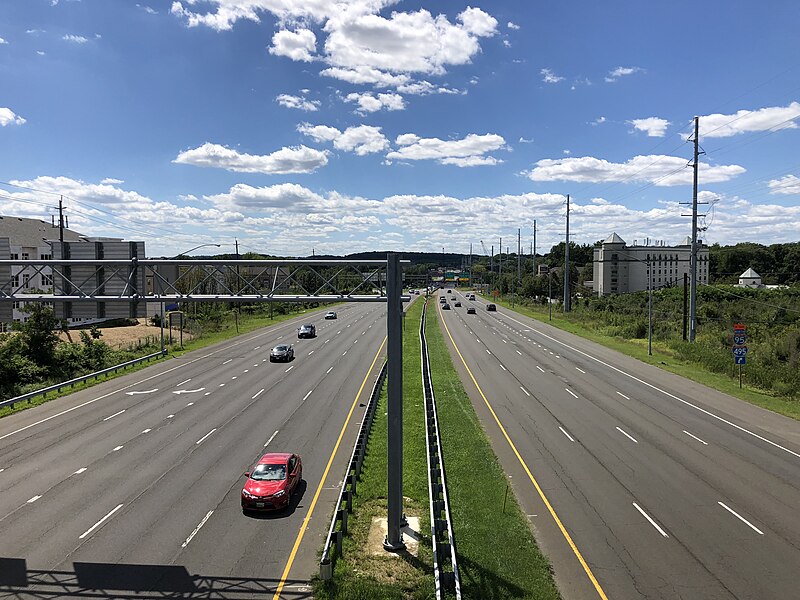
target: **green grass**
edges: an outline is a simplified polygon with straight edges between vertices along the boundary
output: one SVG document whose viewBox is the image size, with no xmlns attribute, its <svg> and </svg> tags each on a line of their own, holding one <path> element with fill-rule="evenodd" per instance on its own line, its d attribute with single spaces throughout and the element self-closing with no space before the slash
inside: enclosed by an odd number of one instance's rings
<svg viewBox="0 0 800 600">
<path fill-rule="evenodd" d="M 444 457 L 450 494 L 464 598 L 486 600 L 521 598 L 548 600 L 559 598 L 547 560 L 537 548 L 528 522 L 510 493 L 504 513 L 502 507 L 506 486 L 506 477 L 494 454 L 453 366 L 432 309 L 429 314 L 426 332 L 439 413 Z M 343 557 L 338 560 L 331 581 L 314 580 L 315 598 L 320 600 L 425 599 L 434 597 L 426 466 L 424 401 L 422 391 L 418 330 L 422 302 L 417 302 L 408 312 L 404 334 L 404 492 L 407 514 L 420 517 L 422 537 L 418 559 L 405 554 L 397 558 L 370 556 L 365 549 L 372 517 L 386 516 L 386 394 L 382 395 L 370 438 L 363 470 L 344 542 Z M 475 471 L 482 474 L 479 480 L 475 478 Z"/>
<path fill-rule="evenodd" d="M 429 310 L 427 321 L 426 334 L 441 431 L 442 449 L 448 483 L 461 578 L 462 591 L 465 598 L 495 600 L 522 598 L 541 600 L 556 599 L 560 597 L 554 582 L 549 561 L 537 547 L 529 523 L 516 501 L 513 492 L 509 492 L 504 512 L 503 507 L 507 478 L 493 451 L 455 369 L 439 325 L 436 310 Z"/>
<path fill-rule="evenodd" d="M 723 374 L 714 373 L 702 368 L 699 364 L 678 359 L 666 346 L 653 342 L 653 356 L 647 354 L 647 340 L 631 340 L 608 336 L 564 318 L 559 310 L 554 310 L 552 320 L 549 320 L 547 307 L 538 308 L 516 304 L 512 307 L 509 301 L 497 298 L 494 302 L 521 314 L 549 324 L 634 358 L 761 407 L 800 421 L 800 404 L 795 399 L 774 395 L 756 388 L 748 387 L 745 381 L 741 390 L 737 381 Z"/>
</svg>

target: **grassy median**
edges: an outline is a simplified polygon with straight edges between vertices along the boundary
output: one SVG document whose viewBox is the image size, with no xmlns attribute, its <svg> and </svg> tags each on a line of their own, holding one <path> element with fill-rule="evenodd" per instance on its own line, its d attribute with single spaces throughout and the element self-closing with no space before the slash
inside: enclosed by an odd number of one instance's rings
<svg viewBox="0 0 800 600">
<path fill-rule="evenodd" d="M 426 329 L 432 374 L 439 413 L 442 441 L 461 575 L 463 597 L 478 600 L 502 600 L 514 598 L 554 600 L 560 597 L 553 580 L 549 562 L 537 548 L 528 522 L 510 492 L 503 511 L 507 479 L 484 433 L 452 363 L 437 321 L 435 310 L 430 310 Z M 422 305 L 421 301 L 411 307 L 405 321 L 404 340 L 404 490 L 407 515 L 420 517 L 422 536 L 418 557 L 403 554 L 394 558 L 383 555 L 373 556 L 366 546 L 372 517 L 386 516 L 386 395 L 382 395 L 369 443 L 367 456 L 344 543 L 343 557 L 338 561 L 331 582 L 315 581 L 315 597 L 319 599 L 421 599 L 434 597 L 425 451 L 424 402 L 422 392 L 418 332 Z"/>
</svg>

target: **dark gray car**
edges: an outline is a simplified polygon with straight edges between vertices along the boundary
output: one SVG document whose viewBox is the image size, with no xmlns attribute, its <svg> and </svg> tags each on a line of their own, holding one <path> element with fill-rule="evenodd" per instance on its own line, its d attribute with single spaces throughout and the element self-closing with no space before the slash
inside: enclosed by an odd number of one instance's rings
<svg viewBox="0 0 800 600">
<path fill-rule="evenodd" d="M 292 345 L 281 344 L 273 347 L 270 353 L 270 362 L 274 362 L 281 361 L 288 362 L 294 359 L 294 351 Z"/>
<path fill-rule="evenodd" d="M 298 338 L 314 338 L 316 335 L 316 330 L 315 325 L 311 324 L 305 324 L 298 328 L 297 332 L 298 334 Z"/>
</svg>

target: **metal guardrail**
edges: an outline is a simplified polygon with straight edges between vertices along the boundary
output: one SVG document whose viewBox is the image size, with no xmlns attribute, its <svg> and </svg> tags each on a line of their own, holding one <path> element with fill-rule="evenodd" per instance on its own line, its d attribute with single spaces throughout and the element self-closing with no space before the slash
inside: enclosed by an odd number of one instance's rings
<svg viewBox="0 0 800 600">
<path fill-rule="evenodd" d="M 441 452 L 441 443 L 434 391 L 431 376 L 425 328 L 427 301 L 423 309 L 420 328 L 421 364 L 426 416 L 426 438 L 429 498 L 436 599 L 441 600 L 447 592 L 454 593 L 457 600 L 461 599 L 461 589 L 457 558 L 456 545 L 453 528 L 443 460 Z"/>
<path fill-rule="evenodd" d="M 24 401 L 28 401 L 33 398 L 41 395 L 43 396 L 52 391 L 59 391 L 63 388 L 75 385 L 75 384 L 113 372 L 117 372 L 119 370 L 154 358 L 166 354 L 167 350 L 164 350 L 141 357 L 95 372 L 28 393 L 0 402 L 0 408 L 7 406 L 13 408 L 15 404 Z"/>
<path fill-rule="evenodd" d="M 335 508 L 331 524 L 323 550 L 320 562 L 320 577 L 324 580 L 331 579 L 336 559 L 342 555 L 343 536 L 347 533 L 348 514 L 352 512 L 352 500 L 356 490 L 356 485 L 360 475 L 369 435 L 372 425 L 382 387 L 386 379 L 388 362 L 384 362 L 371 393 L 342 485 Z M 341 524 L 338 530 L 336 524 Z"/>
</svg>

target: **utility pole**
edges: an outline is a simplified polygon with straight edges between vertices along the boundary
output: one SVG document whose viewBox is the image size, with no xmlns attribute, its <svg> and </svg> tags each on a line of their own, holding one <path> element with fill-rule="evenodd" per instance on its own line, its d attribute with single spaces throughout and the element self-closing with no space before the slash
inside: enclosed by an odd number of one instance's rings
<svg viewBox="0 0 800 600">
<path fill-rule="evenodd" d="M 500 237 L 499 254 L 498 260 L 499 262 L 499 266 L 498 279 L 502 279 L 502 237 Z"/>
<path fill-rule="evenodd" d="M 63 194 L 59 201 L 59 238 L 61 246 L 62 254 L 62 259 L 63 257 L 64 230 L 63 202 Z"/>
<path fill-rule="evenodd" d="M 566 197 L 566 204 L 567 208 L 566 215 L 566 228 L 565 251 L 564 274 L 564 302 L 563 311 L 566 313 L 571 311 L 570 300 L 569 264 L 569 215 L 570 209 L 569 204 L 570 198 L 569 193 Z"/>
<path fill-rule="evenodd" d="M 522 229 L 518 228 L 518 240 L 517 263 L 517 281 L 518 287 L 521 286 L 521 230 Z"/>
<path fill-rule="evenodd" d="M 690 275 L 691 279 L 690 298 L 689 337 L 689 342 L 694 342 L 696 335 L 696 302 L 697 280 L 697 223 L 698 189 L 699 153 L 699 117 L 695 116 L 694 141 L 693 187 L 692 210 L 692 238 L 690 262 Z"/>
<path fill-rule="evenodd" d="M 537 275 L 536 266 L 536 219 L 533 222 L 533 241 L 532 250 L 533 272 L 534 277 Z"/>
<path fill-rule="evenodd" d="M 469 269 L 469 273 L 470 287 L 473 287 L 472 263 L 472 256 L 473 252 L 472 247 L 472 243 L 470 243 L 469 259 L 468 263 Z"/>
</svg>

